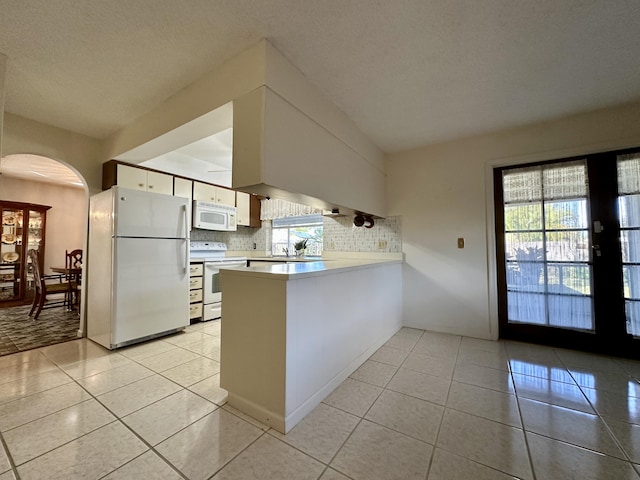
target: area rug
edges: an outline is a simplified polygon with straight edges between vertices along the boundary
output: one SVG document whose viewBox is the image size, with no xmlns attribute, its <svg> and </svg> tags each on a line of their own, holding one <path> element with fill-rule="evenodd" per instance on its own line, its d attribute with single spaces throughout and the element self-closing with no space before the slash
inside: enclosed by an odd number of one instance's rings
<svg viewBox="0 0 640 480">
<path fill-rule="evenodd" d="M 31 307 L 29 305 L 0 309 L 0 356 L 50 345 L 76 339 L 79 326 L 79 316 L 77 310 L 69 311 L 62 307 L 43 310 L 37 321 L 27 315 Z"/>
</svg>

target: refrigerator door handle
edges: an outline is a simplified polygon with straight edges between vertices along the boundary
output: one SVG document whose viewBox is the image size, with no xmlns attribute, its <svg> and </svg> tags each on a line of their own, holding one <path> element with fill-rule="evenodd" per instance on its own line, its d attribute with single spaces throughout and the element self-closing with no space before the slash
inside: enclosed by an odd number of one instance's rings
<svg viewBox="0 0 640 480">
<path fill-rule="evenodd" d="M 185 260 L 184 273 L 187 274 L 189 267 L 189 241 L 188 218 L 188 208 L 186 204 L 182 207 L 184 207 L 184 222 L 185 236 L 184 234 L 185 242 Z"/>
<path fill-rule="evenodd" d="M 184 210 L 184 229 L 185 233 L 184 238 L 189 239 L 190 234 L 188 226 L 188 207 L 186 204 L 183 206 Z"/>
<path fill-rule="evenodd" d="M 184 273 L 187 274 L 189 270 L 189 241 L 190 240 L 186 239 L 184 240 L 185 246 L 185 256 Z"/>
</svg>

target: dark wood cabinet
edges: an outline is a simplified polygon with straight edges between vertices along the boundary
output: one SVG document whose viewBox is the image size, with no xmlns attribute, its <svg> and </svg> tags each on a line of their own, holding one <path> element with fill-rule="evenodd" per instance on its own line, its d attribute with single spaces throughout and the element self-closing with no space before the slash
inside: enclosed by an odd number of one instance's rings
<svg viewBox="0 0 640 480">
<path fill-rule="evenodd" d="M 44 259 L 46 220 L 46 213 L 51 207 L 49 206 L 18 202 L 0 201 L 1 236 L 0 241 L 0 305 L 17 305 L 29 300 L 33 295 L 33 268 L 27 255 L 29 248 L 39 251 L 40 266 L 41 272 L 44 268 Z"/>
</svg>

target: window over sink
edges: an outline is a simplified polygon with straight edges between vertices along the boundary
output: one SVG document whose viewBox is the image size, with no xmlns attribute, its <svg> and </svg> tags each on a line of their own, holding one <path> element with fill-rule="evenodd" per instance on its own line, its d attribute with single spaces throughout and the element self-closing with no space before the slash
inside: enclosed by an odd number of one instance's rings
<svg viewBox="0 0 640 480">
<path fill-rule="evenodd" d="M 304 251 L 305 256 L 321 256 L 323 244 L 323 219 L 321 214 L 314 214 L 310 215 L 292 216 L 273 219 L 272 224 L 272 256 L 296 256 L 296 243 L 306 241 L 306 247 Z"/>
</svg>

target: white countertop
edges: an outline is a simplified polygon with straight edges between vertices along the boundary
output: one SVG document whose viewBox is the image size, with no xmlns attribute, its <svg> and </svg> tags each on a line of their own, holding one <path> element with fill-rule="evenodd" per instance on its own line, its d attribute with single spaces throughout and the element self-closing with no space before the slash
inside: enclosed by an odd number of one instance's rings
<svg viewBox="0 0 640 480">
<path fill-rule="evenodd" d="M 274 257 L 265 256 L 263 257 L 248 257 L 248 260 L 252 262 L 279 262 L 283 263 L 292 262 L 312 262 L 321 261 L 325 260 L 321 257 Z"/>
<path fill-rule="evenodd" d="M 297 279 L 307 277 L 339 273 L 342 271 L 369 268 L 390 264 L 401 264 L 403 260 L 393 259 L 335 259 L 331 260 L 323 260 L 289 263 L 282 263 L 275 265 L 252 266 L 244 268 L 225 268 L 222 275 L 244 275 L 282 280 Z"/>
</svg>

